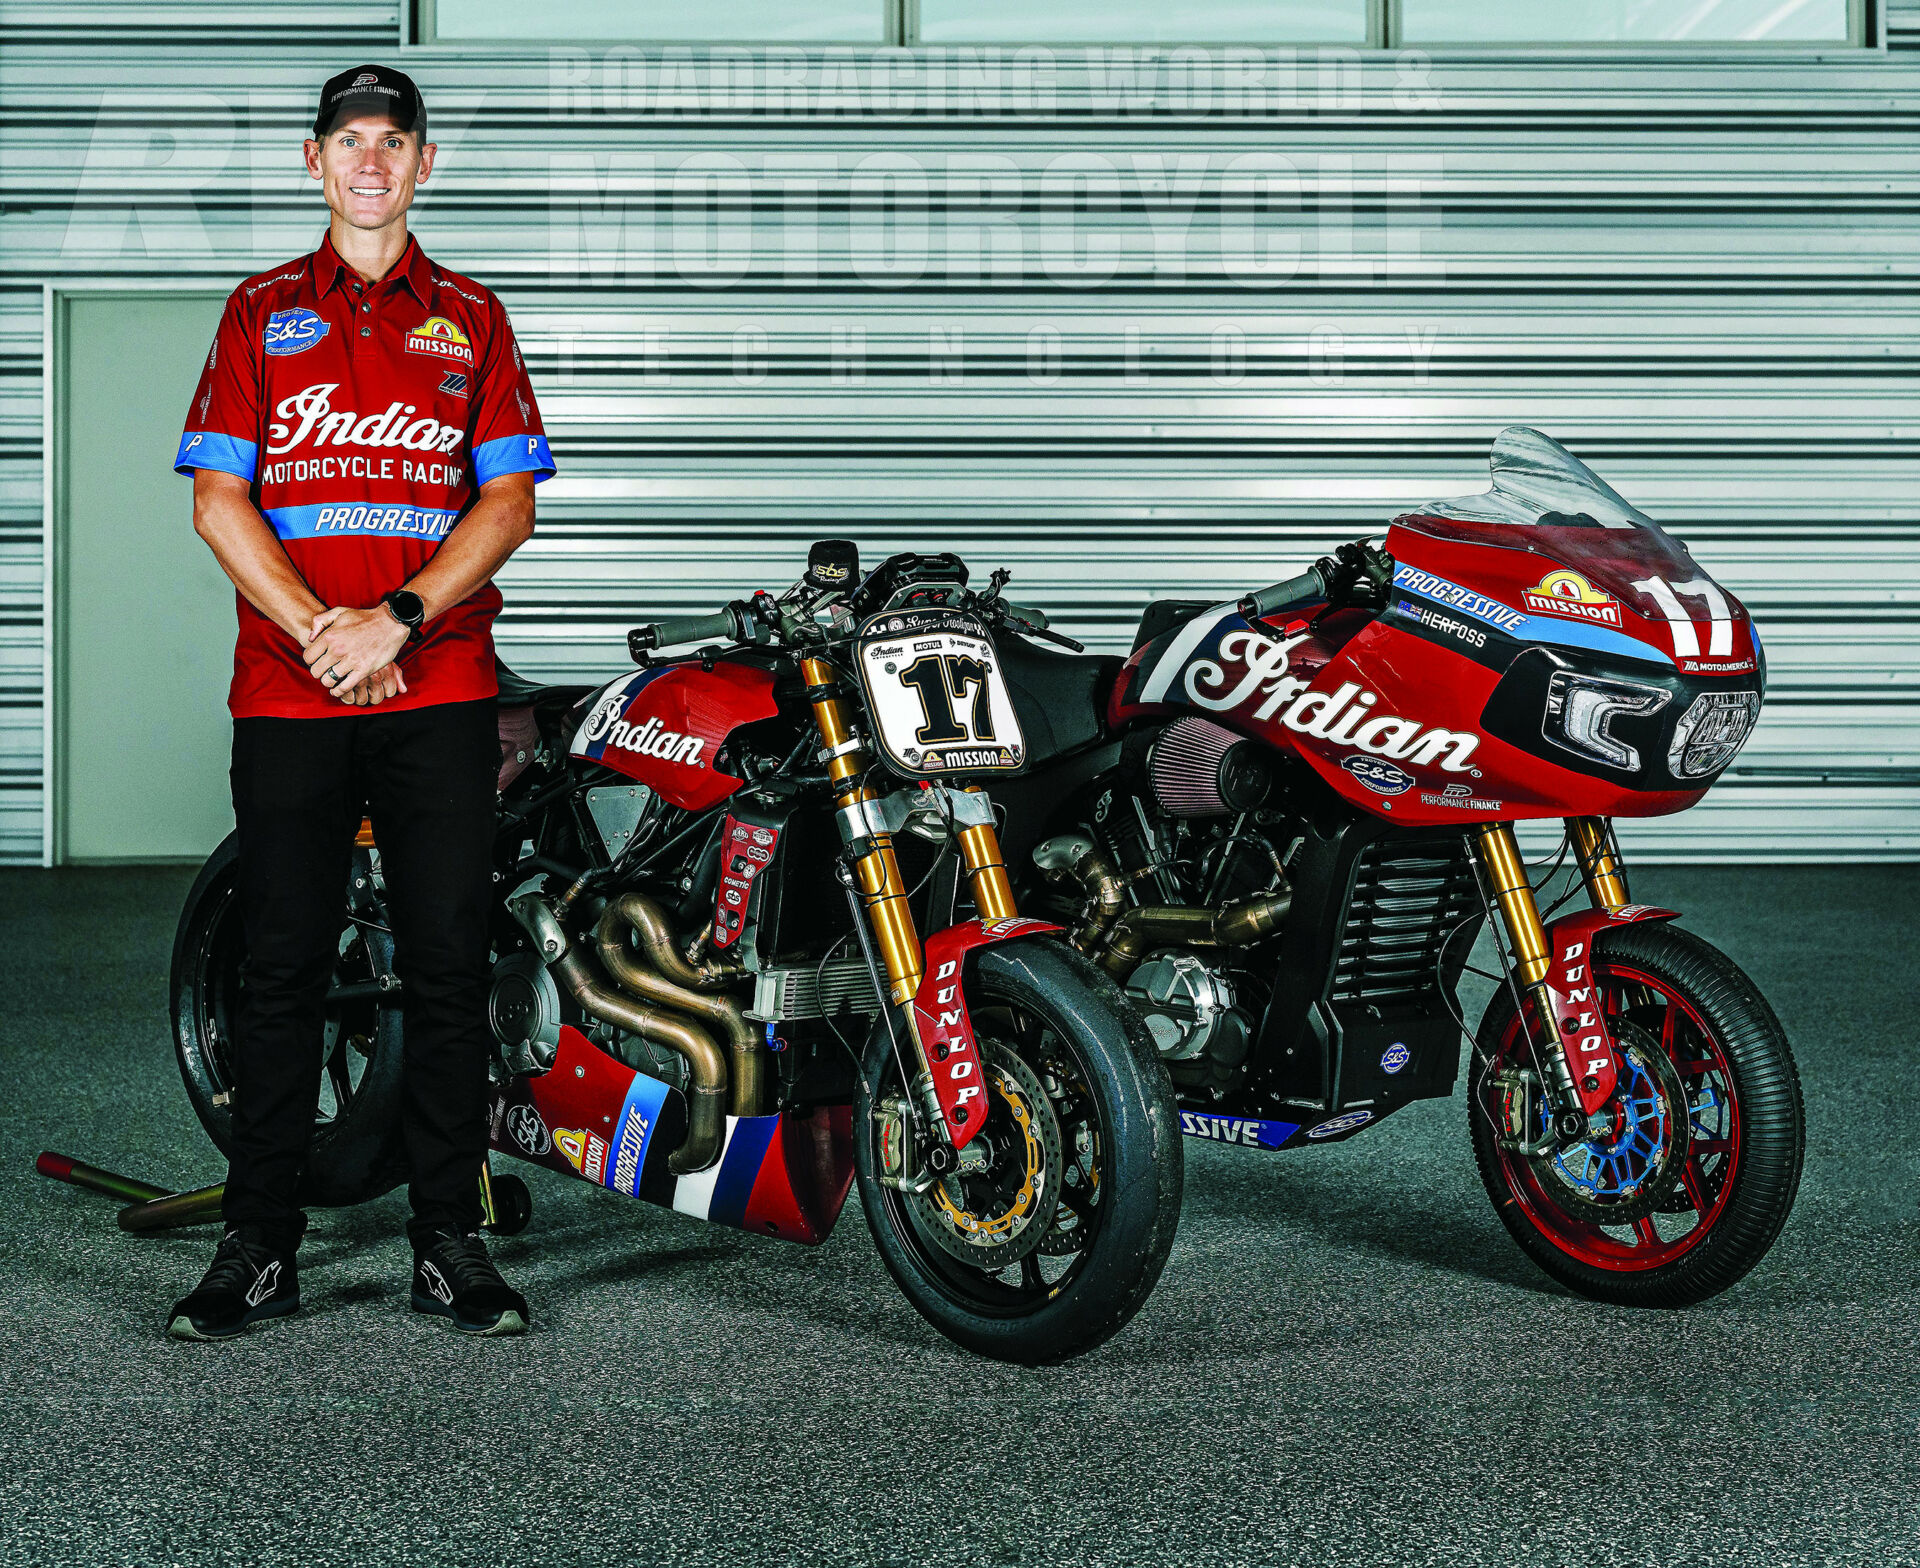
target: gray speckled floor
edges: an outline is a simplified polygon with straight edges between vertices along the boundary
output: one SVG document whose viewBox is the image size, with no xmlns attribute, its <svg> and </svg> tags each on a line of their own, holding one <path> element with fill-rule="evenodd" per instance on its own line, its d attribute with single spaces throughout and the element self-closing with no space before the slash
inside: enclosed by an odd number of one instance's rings
<svg viewBox="0 0 1920 1568">
<path fill-rule="evenodd" d="M 1635 895 L 1678 904 L 1758 977 L 1795 1038 L 1807 1084 L 1811 1144 L 1798 1212 L 1768 1263 L 1724 1298 L 1687 1314 L 1631 1314 L 1570 1299 L 1533 1270 L 1500 1230 L 1474 1174 L 1458 1101 L 1416 1106 L 1345 1146 L 1276 1158 L 1189 1144 L 1187 1214 L 1162 1286 L 1129 1331 L 1080 1364 L 1034 1373 L 970 1360 L 933 1335 L 894 1293 L 854 1206 L 827 1247 L 811 1253 L 706 1227 L 534 1171 L 534 1226 L 495 1252 L 535 1302 L 538 1331 L 523 1341 L 471 1343 L 406 1311 L 400 1199 L 321 1217 L 304 1256 L 302 1314 L 226 1347 L 176 1346 L 159 1335 L 162 1309 L 204 1266 L 210 1232 L 136 1241 L 116 1231 L 112 1204 L 32 1174 L 43 1146 L 180 1186 L 221 1174 L 178 1088 L 163 1016 L 166 955 L 185 873 L 165 870 L 0 874 L 0 1563 L 143 1564 L 1010 1563 L 1751 1564 L 1920 1562 L 1920 1311 L 1915 1214 L 1920 922 L 1908 872 L 1846 868 L 1642 873 Z"/>
</svg>

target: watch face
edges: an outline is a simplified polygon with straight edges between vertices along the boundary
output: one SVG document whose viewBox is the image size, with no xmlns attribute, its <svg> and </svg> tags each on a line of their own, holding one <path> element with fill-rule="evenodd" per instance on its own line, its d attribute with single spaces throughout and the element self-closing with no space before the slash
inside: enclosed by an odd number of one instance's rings
<svg viewBox="0 0 1920 1568">
<path fill-rule="evenodd" d="M 389 598 L 389 602 L 400 619 L 411 624 L 416 624 L 423 619 L 423 603 L 417 594 L 406 590 L 397 590 Z"/>
</svg>

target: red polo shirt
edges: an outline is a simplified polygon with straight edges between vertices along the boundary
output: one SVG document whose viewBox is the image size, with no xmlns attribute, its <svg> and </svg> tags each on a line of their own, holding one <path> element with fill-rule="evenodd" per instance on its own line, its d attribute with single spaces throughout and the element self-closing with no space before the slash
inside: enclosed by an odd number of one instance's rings
<svg viewBox="0 0 1920 1568">
<path fill-rule="evenodd" d="M 532 471 L 537 482 L 555 472 L 540 415 L 506 312 L 490 290 L 432 263 L 414 239 L 386 278 L 369 287 L 340 259 L 328 238 L 315 253 L 249 279 L 231 294 L 189 413 L 175 468 L 184 475 L 203 468 L 236 474 L 252 482 L 252 498 L 315 595 L 327 606 L 371 607 L 418 572 L 476 498 L 479 486 L 503 474 Z M 481 698 L 497 693 L 491 631 L 502 597 L 491 581 L 428 623 L 421 640 L 404 645 L 398 660 L 410 690 L 382 705 L 382 712 Z M 301 645 L 237 594 L 239 630 L 229 704 L 233 716 L 332 717 L 362 712 L 331 697 L 304 664 Z"/>
</svg>

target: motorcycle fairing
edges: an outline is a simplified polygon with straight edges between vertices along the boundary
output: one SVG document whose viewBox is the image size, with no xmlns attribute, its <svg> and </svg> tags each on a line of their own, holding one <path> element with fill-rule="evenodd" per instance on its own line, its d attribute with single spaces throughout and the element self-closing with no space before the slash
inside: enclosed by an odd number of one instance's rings
<svg viewBox="0 0 1920 1568">
<path fill-rule="evenodd" d="M 552 1069 L 538 1076 L 516 1078 L 496 1088 L 489 1122 L 492 1149 L 710 1222 L 811 1245 L 823 1242 L 832 1231 L 853 1179 L 850 1106 L 826 1106 L 759 1117 L 728 1117 L 725 1143 L 718 1159 L 705 1171 L 675 1177 L 667 1163 L 687 1128 L 685 1101 L 679 1091 L 610 1057 L 569 1024 L 562 1026 Z"/>
<path fill-rule="evenodd" d="M 571 756 L 595 762 L 647 785 L 674 805 L 697 812 L 717 804 L 739 789 L 743 781 L 715 767 L 718 750 L 736 728 L 777 714 L 773 673 L 765 664 L 740 657 L 715 657 L 709 668 L 697 660 L 658 665 L 618 678 L 594 694 L 570 743 Z"/>
<path fill-rule="evenodd" d="M 1320 622 L 1244 619 L 1234 604 L 1218 604 L 1133 653 L 1116 684 L 1108 718 L 1113 727 L 1193 712 L 1301 758 L 1348 803 L 1399 825 L 1422 826 L 1577 815 L 1657 817 L 1698 802 L 1712 778 L 1683 789 L 1665 771 L 1666 744 L 1644 751 L 1645 775 L 1612 773 L 1570 753 L 1562 761 L 1539 734 L 1545 701 L 1521 675 L 1521 654 L 1548 661 L 1554 653 L 1501 632 L 1493 605 L 1505 603 L 1489 594 L 1465 602 L 1478 614 L 1448 613 L 1446 624 L 1418 624 L 1420 609 L 1401 597 L 1351 635 L 1330 635 Z M 1675 672 L 1672 659 L 1648 649 L 1646 680 L 1679 693 L 1659 717 L 1666 738 L 1699 690 L 1729 685 Z M 1415 566 L 1452 587 L 1467 573 L 1416 561 Z M 1511 675 L 1521 702 L 1512 715 L 1495 698 Z M 1417 538 L 1413 548 L 1431 553 L 1447 548 Z"/>
<path fill-rule="evenodd" d="M 913 1026 L 931 1067 L 936 1096 L 954 1148 L 961 1149 L 985 1126 L 983 1070 L 964 992 L 966 959 L 978 948 L 1041 934 L 1063 932 L 1059 925 L 1029 916 L 995 920 L 973 919 L 939 931 L 926 939 L 922 980 L 912 1004 Z"/>
<path fill-rule="evenodd" d="M 1547 926 L 1550 967 L 1545 980 L 1553 1003 L 1553 1028 L 1585 1113 L 1590 1116 L 1602 1109 L 1615 1092 L 1618 1072 L 1616 1050 L 1603 1005 L 1598 1001 L 1590 967 L 1595 936 L 1611 926 L 1679 918 L 1676 911 L 1641 905 L 1626 905 L 1613 910 L 1590 909 L 1568 914 Z"/>
<path fill-rule="evenodd" d="M 1426 565 L 1415 536 L 1473 550 L 1470 579 L 1486 593 L 1532 614 L 1522 640 L 1590 645 L 1602 652 L 1663 662 L 1692 674 L 1744 674 L 1756 669 L 1757 651 L 1745 607 L 1704 573 L 1682 545 L 1558 443 L 1531 428 L 1514 426 L 1500 433 L 1489 454 L 1490 488 L 1480 494 L 1429 503 L 1397 519 L 1387 547 L 1397 561 Z M 1598 640 L 1583 640 L 1555 621 L 1601 633 Z"/>
</svg>

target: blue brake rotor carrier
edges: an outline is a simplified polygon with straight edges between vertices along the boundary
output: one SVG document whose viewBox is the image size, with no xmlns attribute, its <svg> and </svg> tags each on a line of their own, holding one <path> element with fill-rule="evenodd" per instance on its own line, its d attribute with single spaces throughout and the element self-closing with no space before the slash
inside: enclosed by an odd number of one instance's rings
<svg viewBox="0 0 1920 1568">
<path fill-rule="evenodd" d="M 1646 1028 L 1623 1017 L 1612 1020 L 1619 1070 L 1616 1092 L 1594 1120 L 1605 1122 L 1588 1138 L 1529 1160 L 1547 1192 L 1569 1215 L 1603 1226 L 1628 1225 L 1656 1211 L 1680 1182 L 1691 1140 L 1691 1110 L 1683 1079 Z M 1543 1134 L 1550 1113 L 1541 1105 Z"/>
</svg>

